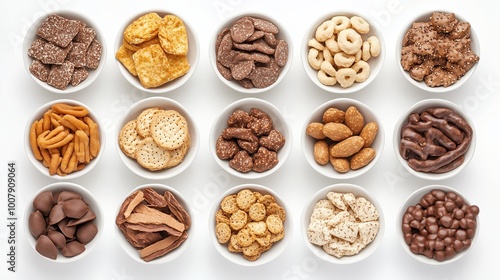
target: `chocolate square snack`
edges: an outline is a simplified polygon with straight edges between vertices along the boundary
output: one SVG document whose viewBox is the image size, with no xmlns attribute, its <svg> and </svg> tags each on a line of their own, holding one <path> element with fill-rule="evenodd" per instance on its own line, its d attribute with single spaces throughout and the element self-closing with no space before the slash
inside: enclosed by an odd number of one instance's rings
<svg viewBox="0 0 500 280">
<path fill-rule="evenodd" d="M 30 73 L 43 82 L 46 82 L 49 74 L 50 68 L 51 68 L 50 65 L 43 64 L 40 60 L 36 60 L 35 58 L 29 68 Z"/>
<path fill-rule="evenodd" d="M 92 69 L 96 69 L 99 65 L 101 57 L 102 50 L 102 46 L 98 41 L 94 39 L 87 51 L 85 63 L 85 66 Z"/>
<path fill-rule="evenodd" d="M 65 61 L 68 54 L 68 53 L 72 47 L 72 43 L 70 41 L 70 43 L 67 47 L 63 48 L 60 47 L 50 42 L 47 42 L 43 47 L 43 55 L 41 61 L 45 64 L 56 64 L 60 65 L 61 64 Z"/>
<path fill-rule="evenodd" d="M 67 60 L 73 62 L 75 65 L 75 67 L 84 67 L 85 65 L 86 56 L 88 47 L 83 43 L 72 43 L 72 47 L 67 57 Z"/>
<path fill-rule="evenodd" d="M 79 33 L 75 36 L 74 41 L 75 42 L 82 43 L 86 45 L 86 47 L 89 47 L 92 42 L 95 38 L 97 33 L 95 32 L 97 31 L 92 28 L 88 27 L 85 27 L 81 28 Z"/>
<path fill-rule="evenodd" d="M 37 60 L 42 60 L 43 56 L 43 48 L 47 41 L 41 38 L 36 38 L 32 43 L 29 49 L 28 50 L 28 56 L 29 56 Z"/>
<path fill-rule="evenodd" d="M 77 68 L 75 67 L 72 77 L 71 82 L 70 82 L 72 86 L 76 86 L 78 85 L 87 78 L 89 74 L 87 70 L 83 67 L 79 67 Z"/>
<path fill-rule="evenodd" d="M 78 33 L 80 30 L 80 24 L 74 20 L 70 20 L 56 14 L 51 14 L 43 21 L 39 27 L 36 32 L 37 35 L 63 48 L 68 46 L 68 45 Z"/>
<path fill-rule="evenodd" d="M 64 90 L 70 82 L 74 71 L 74 65 L 72 62 L 66 61 L 60 65 L 52 65 L 49 74 L 47 81 L 48 84 L 54 87 L 59 89 Z"/>
</svg>

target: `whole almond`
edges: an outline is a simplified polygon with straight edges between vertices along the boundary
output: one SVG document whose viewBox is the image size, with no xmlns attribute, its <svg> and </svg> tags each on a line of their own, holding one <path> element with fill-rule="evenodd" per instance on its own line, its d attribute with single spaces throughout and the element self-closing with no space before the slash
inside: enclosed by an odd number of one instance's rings
<svg viewBox="0 0 500 280">
<path fill-rule="evenodd" d="M 348 159 L 344 158 L 340 158 L 330 157 L 330 162 L 335 170 L 340 173 L 345 173 L 349 171 L 350 169 L 350 164 Z"/>
<path fill-rule="evenodd" d="M 344 124 L 340 123 L 328 122 L 330 123 L 326 123 L 323 127 L 323 134 L 330 139 L 334 141 L 340 141 L 344 140 L 353 135 L 353 132 Z"/>
<path fill-rule="evenodd" d="M 320 140 L 325 138 L 325 136 L 323 133 L 323 128 L 324 124 L 319 122 L 311 122 L 313 123 L 309 123 L 306 128 L 306 134 L 316 139 Z"/>
<path fill-rule="evenodd" d="M 361 131 L 364 126 L 364 118 L 363 116 L 355 106 L 351 106 L 346 110 L 345 117 L 345 124 L 350 128 L 354 135 L 358 135 Z"/>
<path fill-rule="evenodd" d="M 343 123 L 344 121 L 345 116 L 345 112 L 337 108 L 332 108 L 329 108 L 324 112 L 323 117 L 323 122 L 326 123 L 332 122 L 339 123 Z"/>
<path fill-rule="evenodd" d="M 314 157 L 315 160 L 318 164 L 323 165 L 327 164 L 329 161 L 329 154 L 328 145 L 326 141 L 320 140 L 314 144 L 313 150 L 314 149 L 313 153 Z"/>
<path fill-rule="evenodd" d="M 360 136 L 364 139 L 365 142 L 364 147 L 366 148 L 371 146 L 377 134 L 378 130 L 378 126 L 376 122 L 369 122 L 364 126 L 359 135 Z"/>
<path fill-rule="evenodd" d="M 330 150 L 330 156 L 333 157 L 348 157 L 358 152 L 362 148 L 364 144 L 364 139 L 360 136 L 352 136 L 334 145 Z"/>
<path fill-rule="evenodd" d="M 350 164 L 352 170 L 356 170 L 361 168 L 367 165 L 375 158 L 376 154 L 375 150 L 372 148 L 363 148 L 357 153 L 353 155 L 351 159 Z"/>
</svg>

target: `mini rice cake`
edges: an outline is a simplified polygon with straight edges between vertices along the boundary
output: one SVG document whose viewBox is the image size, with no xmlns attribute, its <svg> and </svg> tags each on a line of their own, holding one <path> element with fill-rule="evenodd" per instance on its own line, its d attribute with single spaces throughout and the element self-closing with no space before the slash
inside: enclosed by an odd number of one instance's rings
<svg viewBox="0 0 500 280">
<path fill-rule="evenodd" d="M 159 44 L 153 44 L 153 45 L 146 47 L 135 52 L 132 56 L 137 74 L 142 85 L 146 88 L 152 88 L 157 87 L 171 80 L 169 73 L 169 62 L 167 56 L 164 51 Z"/>
</svg>

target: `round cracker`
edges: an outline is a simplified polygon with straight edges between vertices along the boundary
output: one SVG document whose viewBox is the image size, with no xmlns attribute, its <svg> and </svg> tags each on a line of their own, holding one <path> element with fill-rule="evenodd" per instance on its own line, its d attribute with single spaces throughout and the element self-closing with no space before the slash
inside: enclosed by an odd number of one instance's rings
<svg viewBox="0 0 500 280">
<path fill-rule="evenodd" d="M 189 133 L 187 120 L 178 112 L 174 110 L 163 110 L 155 114 L 152 120 L 150 128 L 151 132 L 151 136 L 156 143 L 161 147 L 168 150 L 173 150 L 178 148 L 182 146 L 186 140 L 188 133 Z"/>
<path fill-rule="evenodd" d="M 143 139 L 137 148 L 136 155 L 136 159 L 139 164 L 143 167 L 151 171 L 155 171 L 165 169 L 170 158 L 170 154 L 165 150 L 159 146 L 157 144 L 151 137 Z"/>
<path fill-rule="evenodd" d="M 266 219 L 266 224 L 269 231 L 274 234 L 278 234 L 284 231 L 284 227 L 283 222 L 279 216 L 275 214 L 271 214 L 273 215 L 269 215 Z"/>
<path fill-rule="evenodd" d="M 190 143 L 190 138 L 189 133 L 186 138 L 186 140 L 182 146 L 176 149 L 172 150 L 167 150 L 170 154 L 170 159 L 167 164 L 167 168 L 171 168 L 181 164 L 186 155 L 190 147 L 191 141 Z"/>
<path fill-rule="evenodd" d="M 215 227 L 215 231 L 216 237 L 219 243 L 223 244 L 228 242 L 231 236 L 231 229 L 228 224 L 224 223 L 217 223 Z"/>
<path fill-rule="evenodd" d="M 153 108 L 148 108 L 141 112 L 137 118 L 137 130 L 138 134 L 144 138 L 149 137 L 151 136 L 150 129 L 150 125 L 154 115 L 162 109 L 157 107 L 151 107 Z"/>
<path fill-rule="evenodd" d="M 126 123 L 121 130 L 119 136 L 118 143 L 119 141 L 119 146 L 123 153 L 129 157 L 135 159 L 136 157 L 136 151 L 138 146 L 142 140 L 141 136 L 138 134 L 136 129 L 137 123 L 136 118 Z"/>
<path fill-rule="evenodd" d="M 255 203 L 257 199 L 252 191 L 248 189 L 243 189 L 237 193 L 236 200 L 237 204 L 240 209 L 247 210 L 251 207 L 251 205 Z"/>
</svg>

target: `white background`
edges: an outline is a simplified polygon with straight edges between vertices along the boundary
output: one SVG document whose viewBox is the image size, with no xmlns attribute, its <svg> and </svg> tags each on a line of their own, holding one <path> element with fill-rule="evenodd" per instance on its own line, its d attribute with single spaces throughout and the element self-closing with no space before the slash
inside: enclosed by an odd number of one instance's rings
<svg viewBox="0 0 500 280">
<path fill-rule="evenodd" d="M 2 68 L 0 78 L 1 91 L 0 192 L 0 242 L 2 279 L 98 279 L 131 280 L 158 277 L 174 279 L 342 279 L 367 279 L 382 278 L 405 279 L 492 279 L 497 273 L 499 245 L 498 239 L 499 157 L 498 111 L 500 78 L 498 67 L 498 20 L 492 1 L 405 1 L 401 0 L 353 1 L 255 1 L 232 0 L 151 1 L 105 0 L 98 1 L 40 0 L 42 1 L 4 2 L 0 25 L 2 38 L 0 57 Z M 38 189 L 55 181 L 36 170 L 28 160 L 23 147 L 23 134 L 27 119 L 38 106 L 63 96 L 42 90 L 29 76 L 23 65 L 21 53 L 22 39 L 31 22 L 43 14 L 59 9 L 78 11 L 92 18 L 103 30 L 108 52 L 105 68 L 95 83 L 83 91 L 69 96 L 88 105 L 98 114 L 107 138 L 104 156 L 94 170 L 74 182 L 87 188 L 99 199 L 105 214 L 105 225 L 99 245 L 84 259 L 70 264 L 56 264 L 43 259 L 29 246 L 24 233 L 23 220 L 19 217 L 17 231 L 17 273 L 7 272 L 7 243 L 10 233 L 7 228 L 7 162 L 15 161 L 17 165 L 17 217 L 23 216 L 26 203 Z M 359 263 L 343 266 L 326 263 L 314 257 L 304 244 L 299 227 L 299 217 L 308 197 L 323 187 L 339 182 L 319 175 L 306 163 L 300 144 L 303 122 L 310 112 L 325 101 L 343 96 L 328 93 L 316 88 L 305 74 L 299 52 L 304 32 L 324 12 L 348 9 L 368 14 L 383 30 L 387 55 L 383 69 L 373 83 L 361 91 L 347 96 L 361 101 L 372 107 L 382 119 L 386 141 L 382 156 L 376 167 L 359 178 L 347 181 L 362 186 L 375 195 L 382 204 L 387 226 L 383 242 L 374 254 Z M 120 160 L 114 138 L 115 124 L 129 106 L 150 95 L 132 88 L 118 72 L 112 47 L 122 22 L 138 12 L 157 9 L 167 10 L 179 15 L 194 27 L 202 47 L 198 67 L 188 83 L 166 96 L 178 101 L 192 113 L 199 128 L 202 141 L 195 161 L 191 167 L 173 179 L 159 181 L 178 189 L 188 200 L 195 213 L 196 230 L 189 248 L 179 259 L 165 265 L 153 266 L 135 262 L 120 247 L 115 237 L 114 216 L 117 208 L 128 193 L 136 186 L 150 182 L 130 172 Z M 270 101 L 284 113 L 294 129 L 293 147 L 287 162 L 276 172 L 267 178 L 247 181 L 231 177 L 216 164 L 209 151 L 208 134 L 214 118 L 227 104 L 246 96 L 230 90 L 218 80 L 209 63 L 208 44 L 216 26 L 232 13 L 246 10 L 263 12 L 274 16 L 285 25 L 292 35 L 295 48 L 292 67 L 280 85 L 257 97 Z M 412 18 L 425 10 L 450 10 L 467 18 L 477 33 L 481 46 L 481 60 L 473 77 L 459 90 L 444 94 L 432 94 L 421 91 L 408 83 L 398 71 L 394 48 L 401 28 Z M 272 262 L 260 267 L 241 267 L 226 260 L 213 248 L 208 229 L 208 213 L 216 199 L 228 188 L 244 182 L 251 182 L 269 186 L 282 196 L 293 212 L 288 215 L 294 222 L 293 238 L 284 253 Z M 393 126 L 402 113 L 413 104 L 425 98 L 444 98 L 462 106 L 475 122 L 477 145 L 474 158 L 463 172 L 452 179 L 436 182 L 417 179 L 405 172 L 398 162 L 392 147 Z M 397 238 L 396 215 L 403 201 L 416 189 L 434 183 L 444 184 L 456 188 L 481 209 L 479 239 L 465 257 L 450 265 L 430 266 L 417 262 L 404 252 Z"/>
</svg>

